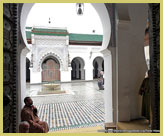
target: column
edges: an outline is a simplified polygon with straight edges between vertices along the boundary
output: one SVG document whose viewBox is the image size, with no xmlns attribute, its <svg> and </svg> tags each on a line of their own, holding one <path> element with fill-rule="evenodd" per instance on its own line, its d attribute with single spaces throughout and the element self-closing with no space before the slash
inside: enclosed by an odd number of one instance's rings
<svg viewBox="0 0 163 136">
<path fill-rule="evenodd" d="M 87 64 L 86 62 L 84 69 L 85 69 L 85 80 L 93 80 L 93 63 L 92 65 L 91 60 L 87 60 Z"/>
<path fill-rule="evenodd" d="M 42 83 L 42 70 L 40 67 L 40 71 L 37 71 L 33 69 L 35 68 L 30 68 L 30 83 L 33 84 Z"/>
<path fill-rule="evenodd" d="M 105 123 L 109 123 L 113 122 L 113 110 L 112 95 L 112 60 L 111 53 L 108 49 L 104 49 L 106 50 L 100 51 L 103 53 L 104 57 L 104 61 L 105 65 L 104 63 L 105 74 L 104 72 L 105 76 L 104 92 L 104 100 L 105 116 Z"/>
<path fill-rule="evenodd" d="M 81 72 L 81 80 L 84 80 L 85 78 L 85 70 L 81 68 L 80 70 Z"/>
<path fill-rule="evenodd" d="M 67 71 L 62 71 L 61 69 L 61 82 L 70 82 L 71 80 L 71 72 L 72 68 L 70 67 L 69 66 Z"/>
<path fill-rule="evenodd" d="M 29 51 L 29 50 L 26 46 L 22 51 L 20 55 L 20 85 L 21 93 L 20 91 L 21 95 L 21 103 L 20 107 L 22 108 L 24 105 L 24 99 L 26 95 L 26 56 Z"/>
</svg>

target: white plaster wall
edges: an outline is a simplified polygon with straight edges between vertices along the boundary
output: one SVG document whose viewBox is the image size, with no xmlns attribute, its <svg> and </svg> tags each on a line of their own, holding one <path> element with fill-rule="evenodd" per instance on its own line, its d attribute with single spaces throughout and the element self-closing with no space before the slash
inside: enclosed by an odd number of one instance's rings
<svg viewBox="0 0 163 136">
<path fill-rule="evenodd" d="M 104 50 L 108 48 L 106 47 L 108 47 L 111 35 L 111 27 L 110 18 L 107 10 L 104 4 L 102 3 L 97 3 L 99 4 L 95 3 L 92 3 L 93 8 L 94 7 L 98 14 L 101 20 L 103 29 L 103 40 L 101 50 Z"/>
<path fill-rule="evenodd" d="M 150 69 L 150 61 L 149 63 L 150 59 L 149 48 L 149 46 L 145 46 L 144 49 L 145 56 L 146 62 L 148 69 Z"/>
<path fill-rule="evenodd" d="M 42 79 L 41 75 L 42 75 L 41 71 L 39 72 L 37 72 L 33 71 L 33 68 L 30 68 L 30 83 L 33 84 L 42 83 Z"/>
<path fill-rule="evenodd" d="M 120 16 L 120 18 L 118 26 L 118 30 L 117 34 L 118 38 L 118 103 L 119 121 L 128 121 L 132 119 L 139 118 L 140 116 L 140 108 L 139 101 L 140 97 L 138 93 L 141 83 L 144 78 L 147 67 L 145 62 L 144 49 L 144 35 L 147 18 L 147 14 L 148 12 L 147 8 L 147 4 L 126 4 L 126 6 L 128 13 L 128 19 L 123 16 L 127 14 L 126 12 L 121 18 Z M 119 8 L 119 13 L 124 14 L 121 12 L 126 11 L 127 10 L 122 10 L 122 11 Z M 118 4 L 118 6 L 122 8 L 122 4 Z"/>
<path fill-rule="evenodd" d="M 112 93 L 113 95 L 112 90 L 112 56 L 111 51 L 110 51 L 106 49 L 107 50 L 103 50 L 102 52 L 104 56 L 104 60 L 105 64 L 104 67 L 105 71 L 104 75 L 105 74 L 104 92 L 104 101 L 105 113 L 104 118 L 105 116 L 105 123 L 113 122 L 113 100 Z"/>
<path fill-rule="evenodd" d="M 29 49 L 28 48 L 24 48 L 21 52 L 20 57 L 20 76 L 21 74 L 20 80 L 20 84 L 21 90 L 22 90 L 20 94 L 21 94 L 21 109 L 24 105 L 24 99 L 26 96 L 26 71 L 25 73 L 26 69 L 26 56 L 29 52 Z"/>
<path fill-rule="evenodd" d="M 70 67 L 68 67 L 68 71 L 62 71 L 60 72 L 61 78 L 61 82 L 70 82 L 71 80 L 71 72 L 72 68 Z"/>
<path fill-rule="evenodd" d="M 20 24 L 22 36 L 25 44 L 27 45 L 25 46 L 28 46 L 26 38 L 25 30 L 26 22 L 28 15 L 30 11 L 34 4 L 35 3 L 27 3 L 23 4 L 23 5 L 20 18 L 22 18 L 20 20 Z"/>
</svg>

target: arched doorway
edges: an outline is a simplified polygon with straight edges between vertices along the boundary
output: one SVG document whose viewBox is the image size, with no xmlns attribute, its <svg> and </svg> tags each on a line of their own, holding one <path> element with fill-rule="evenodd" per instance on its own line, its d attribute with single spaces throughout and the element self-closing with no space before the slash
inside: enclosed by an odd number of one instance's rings
<svg viewBox="0 0 163 136">
<path fill-rule="evenodd" d="M 30 61 L 26 56 L 26 82 L 30 82 L 30 68 L 29 70 L 30 66 Z"/>
<path fill-rule="evenodd" d="M 60 66 L 59 61 L 55 58 L 49 58 L 49 57 L 45 59 L 42 64 L 42 82 L 49 82 L 60 81 Z"/>
<path fill-rule="evenodd" d="M 93 72 L 93 77 L 94 79 L 99 77 L 99 73 L 100 71 L 104 71 L 104 61 L 102 57 L 96 57 L 93 61 L 93 69 L 94 67 Z"/>
<path fill-rule="evenodd" d="M 103 36 L 103 41 L 101 50 L 104 50 L 105 52 L 105 49 L 108 50 L 107 48 L 110 40 L 111 31 L 111 27 L 109 15 L 107 9 L 103 3 L 99 4 L 95 4 L 97 3 L 91 5 L 96 9 L 102 22 L 104 37 Z M 26 39 L 25 32 L 25 26 L 26 18 L 30 10 L 34 4 L 24 4 L 22 9 L 21 18 L 21 28 L 22 36 L 27 46 L 27 41 L 24 39 Z M 108 113 L 107 113 L 109 110 L 109 113 L 113 111 L 109 109 L 112 109 L 112 102 L 105 101 L 105 122 L 109 122 L 108 121 L 112 122 L 112 112 L 108 117 Z M 83 69 L 79 71 L 81 72 L 81 79 L 85 79 L 85 76 L 84 65 L 81 65 L 82 62 L 81 61 L 79 67 Z M 106 92 L 108 95 L 108 89 L 110 93 L 111 90 L 112 92 L 112 83 L 113 82 L 109 81 L 109 87 L 106 87 Z M 112 101 L 112 99 L 109 99 L 107 95 L 106 94 L 106 98 L 103 98 Z M 111 58 L 110 51 L 108 52 L 110 53 L 106 52 L 107 55 L 108 53 L 110 58 Z M 112 73 L 110 67 L 108 71 Z M 21 93 L 24 93 L 22 89 L 21 88 Z M 23 97 L 19 98 L 23 100 Z M 109 66 L 112 66 L 110 64 L 109 62 Z M 108 106 L 108 105 L 111 106 L 108 108 Z M 107 108 L 107 112 L 106 109 L 107 107 L 108 109 Z M 109 79 L 110 81 L 110 76 Z M 107 62 L 106 60 L 105 62 Z M 105 69 L 107 69 L 106 67 Z M 110 96 L 112 96 L 111 94 Z M 91 61 L 92 63 L 92 60 Z M 22 68 L 22 65 L 21 66 Z M 91 71 L 92 73 L 92 70 Z M 91 76 L 92 78 L 92 75 Z"/>
<path fill-rule="evenodd" d="M 71 63 L 72 70 L 71 73 L 71 79 L 74 80 L 84 80 L 85 78 L 84 64 L 84 60 L 82 58 L 78 57 L 77 57 L 73 59 Z"/>
</svg>

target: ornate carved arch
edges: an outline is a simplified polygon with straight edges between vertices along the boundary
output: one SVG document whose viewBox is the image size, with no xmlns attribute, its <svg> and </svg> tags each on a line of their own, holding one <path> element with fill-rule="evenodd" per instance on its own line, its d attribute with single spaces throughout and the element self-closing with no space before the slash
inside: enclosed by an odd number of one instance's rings
<svg viewBox="0 0 163 136">
<path fill-rule="evenodd" d="M 53 52 L 48 52 L 43 55 L 41 57 L 38 62 L 37 69 L 39 71 L 40 71 L 42 62 L 47 58 L 47 57 L 52 56 L 58 60 L 60 64 L 60 69 L 64 68 L 63 67 L 63 61 L 62 60 L 57 53 Z"/>
</svg>

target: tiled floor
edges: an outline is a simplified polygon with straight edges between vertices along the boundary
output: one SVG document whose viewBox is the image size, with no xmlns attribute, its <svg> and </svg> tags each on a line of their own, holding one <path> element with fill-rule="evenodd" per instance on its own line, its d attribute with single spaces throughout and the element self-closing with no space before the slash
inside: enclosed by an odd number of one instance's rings
<svg viewBox="0 0 163 136">
<path fill-rule="evenodd" d="M 38 95 L 38 93 L 43 87 L 43 85 L 31 85 L 27 84 L 27 92 L 28 96 L 31 96 L 34 102 L 34 105 L 36 105 L 39 111 L 39 116 L 41 120 L 48 122 L 50 129 L 50 131 L 54 131 L 68 129 L 87 127 L 99 126 L 103 126 L 104 118 L 104 107 L 103 94 L 103 90 L 101 91 L 98 90 L 97 81 L 92 81 L 94 82 L 84 82 L 64 83 L 60 84 L 62 90 L 66 91 L 66 93 L 62 94 L 42 95 Z"/>
<path fill-rule="evenodd" d="M 92 127 L 87 127 L 81 128 L 77 128 L 66 130 L 54 131 L 50 133 L 104 133 L 105 132 L 104 127 L 100 126 L 96 126 Z"/>
</svg>

